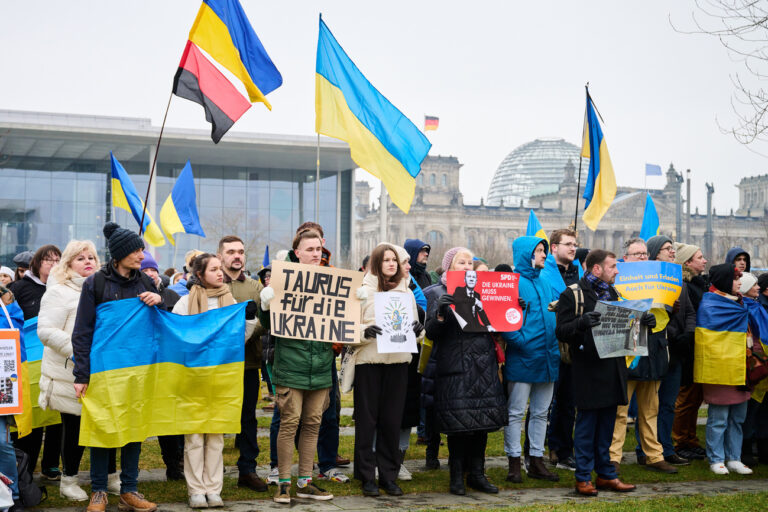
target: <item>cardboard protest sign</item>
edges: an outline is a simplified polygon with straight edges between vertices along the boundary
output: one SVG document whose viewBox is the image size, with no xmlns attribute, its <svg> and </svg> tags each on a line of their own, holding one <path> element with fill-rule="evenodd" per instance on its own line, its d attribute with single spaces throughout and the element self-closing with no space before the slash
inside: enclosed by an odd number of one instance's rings
<svg viewBox="0 0 768 512">
<path fill-rule="evenodd" d="M 682 269 L 680 265 L 673 263 L 658 261 L 644 261 L 642 262 L 621 262 L 617 263 L 618 274 L 615 279 L 615 288 L 623 298 L 630 300 L 652 299 L 654 306 L 659 307 L 664 305 L 672 306 L 679 296 L 682 289 Z"/>
<path fill-rule="evenodd" d="M 518 288 L 519 274 L 506 272 L 476 271 L 449 271 L 447 278 L 447 291 L 454 296 L 455 304 L 452 308 L 457 319 L 465 332 L 506 332 L 515 331 L 521 328 L 523 319 L 521 310 L 518 303 Z"/>
<path fill-rule="evenodd" d="M 0 415 L 18 414 L 22 413 L 23 407 L 21 397 L 21 376 L 22 368 L 21 364 L 20 335 L 18 330 L 12 329 L 0 329 Z"/>
<path fill-rule="evenodd" d="M 594 310 L 601 313 L 601 324 L 592 328 L 592 333 L 599 358 L 605 358 L 625 356 L 648 356 L 647 335 L 648 329 L 640 325 L 642 315 L 651 308 L 652 299 L 644 300 L 612 301 L 598 301 Z"/>
<path fill-rule="evenodd" d="M 272 271 L 270 285 L 275 291 L 275 297 L 270 305 L 271 317 L 271 333 L 279 337 L 335 343 L 354 343 L 359 341 L 360 317 L 360 302 L 356 297 L 355 292 L 362 284 L 363 275 L 361 272 L 281 261 L 275 261 L 272 265 Z"/>
<path fill-rule="evenodd" d="M 377 349 L 379 353 L 398 353 L 403 352 L 418 353 L 416 337 L 412 327 L 414 321 L 412 300 L 409 296 L 410 292 L 378 292 L 374 296 L 375 322 L 382 330 L 382 334 L 377 335 Z"/>
</svg>

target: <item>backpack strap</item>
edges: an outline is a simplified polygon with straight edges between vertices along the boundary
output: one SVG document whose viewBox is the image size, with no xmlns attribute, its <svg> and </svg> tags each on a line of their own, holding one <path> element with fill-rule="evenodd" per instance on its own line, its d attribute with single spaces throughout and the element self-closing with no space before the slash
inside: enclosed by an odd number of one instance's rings
<svg viewBox="0 0 768 512">
<path fill-rule="evenodd" d="M 575 300 L 575 316 L 579 317 L 583 314 L 584 306 L 584 295 L 582 290 L 578 283 L 576 283 L 569 286 L 569 287 L 573 292 Z"/>
</svg>

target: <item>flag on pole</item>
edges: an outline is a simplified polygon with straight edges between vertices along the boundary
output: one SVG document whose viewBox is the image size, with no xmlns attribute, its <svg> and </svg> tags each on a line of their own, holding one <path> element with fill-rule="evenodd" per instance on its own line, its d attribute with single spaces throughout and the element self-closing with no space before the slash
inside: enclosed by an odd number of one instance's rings
<svg viewBox="0 0 768 512">
<path fill-rule="evenodd" d="M 588 177 L 583 196 L 585 200 L 585 208 L 583 219 L 586 225 L 594 231 L 609 208 L 616 194 L 616 180 L 601 127 L 590 96 L 587 91 L 587 103 L 583 145 L 581 156 L 590 159 Z"/>
<path fill-rule="evenodd" d="M 408 213 L 415 191 L 415 179 L 421 169 L 421 164 L 432 145 L 421 131 L 369 82 L 341 47 L 324 22 L 320 18 L 316 66 L 316 133 L 344 140 L 349 144 L 352 158 L 356 164 L 381 180 L 393 201 L 403 212 Z"/>
<path fill-rule="evenodd" d="M 190 161 L 187 162 L 162 207 L 159 218 L 162 229 L 171 244 L 175 246 L 174 234 L 180 232 L 197 235 L 202 237 L 206 236 L 201 225 L 196 205 L 196 195 L 194 181 Z"/>
<path fill-rule="evenodd" d="M 651 193 L 647 193 L 642 224 L 639 237 L 646 241 L 650 238 L 659 234 L 660 224 L 660 220 L 654 203 L 650 194 Z"/>
<path fill-rule="evenodd" d="M 424 127 L 424 131 L 437 131 L 439 124 L 439 117 L 429 116 L 425 116 Z"/>
<path fill-rule="evenodd" d="M 662 175 L 662 171 L 661 166 L 653 164 L 646 163 L 645 166 L 645 175 L 648 176 L 660 176 Z"/>
<path fill-rule="evenodd" d="M 549 240 L 543 227 L 532 209 L 529 211 L 529 217 L 526 232 L 526 236 L 533 236 L 543 238 L 547 243 L 547 257 L 545 261 L 545 267 L 541 270 L 540 276 L 544 282 L 548 282 L 558 296 L 565 290 L 566 286 L 564 281 L 561 275 L 555 259 L 551 252 L 549 245 Z"/>
<path fill-rule="evenodd" d="M 262 268 L 269 266 L 270 262 L 269 253 L 269 248 L 268 243 L 266 246 L 262 264 Z"/>
<path fill-rule="evenodd" d="M 549 244 L 549 240 L 543 227 L 539 221 L 532 208 L 529 212 L 529 217 L 526 230 L 526 236 L 536 236 L 545 239 Z"/>
<path fill-rule="evenodd" d="M 112 206 L 115 208 L 120 208 L 131 213 L 139 224 L 142 222 L 142 213 L 144 210 L 144 204 L 127 172 L 110 151 L 111 163 L 111 188 Z M 160 228 L 153 220 L 149 211 L 146 211 L 142 228 L 142 233 L 145 240 L 152 246 L 162 246 L 166 243 Z"/>
</svg>

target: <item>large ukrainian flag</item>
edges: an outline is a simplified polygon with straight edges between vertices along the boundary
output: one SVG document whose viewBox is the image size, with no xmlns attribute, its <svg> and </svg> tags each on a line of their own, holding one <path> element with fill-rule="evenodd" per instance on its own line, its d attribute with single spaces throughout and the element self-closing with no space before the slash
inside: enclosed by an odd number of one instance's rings
<svg viewBox="0 0 768 512">
<path fill-rule="evenodd" d="M 245 321 L 245 302 L 195 315 L 179 315 L 146 306 L 136 298 L 104 303 L 98 306 L 90 358 L 91 376 L 86 395 L 82 400 L 82 416 L 79 442 L 81 446 L 100 447 L 120 447 L 130 442 L 140 442 L 151 436 L 202 433 L 239 433 L 243 388 Z"/>
<path fill-rule="evenodd" d="M 166 242 L 159 227 L 152 219 L 151 215 L 147 210 L 144 215 L 144 203 L 139 195 L 128 174 L 120 163 L 110 151 L 111 163 L 111 183 L 112 203 L 113 207 L 122 209 L 131 213 L 140 225 L 143 216 L 143 223 L 142 235 L 147 242 L 153 246 L 163 246 Z"/>
<path fill-rule="evenodd" d="M 707 292 L 703 297 L 697 313 L 697 326 L 695 332 L 694 365 L 694 383 L 730 385 L 746 385 L 746 336 L 749 318 L 748 308 L 733 300 L 715 293 Z"/>
<path fill-rule="evenodd" d="M 421 163 L 428 154 L 431 144 L 422 132 L 371 84 L 347 55 L 320 18 L 316 66 L 316 132 L 346 141 L 350 145 L 352 159 L 361 167 L 382 181 L 394 203 L 407 214 L 415 192 L 415 179 L 420 171 Z"/>
<path fill-rule="evenodd" d="M 594 231 L 609 208 L 616 194 L 617 189 L 615 176 L 601 128 L 589 93 L 587 93 L 587 105 L 583 144 L 581 156 L 590 159 L 588 177 L 583 196 L 585 200 L 585 210 L 583 217 L 585 224 Z"/>
<path fill-rule="evenodd" d="M 23 437 L 33 429 L 50 425 L 61 423 L 60 413 L 52 409 L 44 410 L 38 405 L 38 398 L 40 391 L 39 385 L 44 347 L 37 334 L 38 316 L 25 321 L 22 331 L 23 337 L 22 365 L 24 369 L 22 376 L 22 400 L 24 408 L 22 414 L 16 416 L 16 422 L 19 432 L 19 437 Z"/>
</svg>

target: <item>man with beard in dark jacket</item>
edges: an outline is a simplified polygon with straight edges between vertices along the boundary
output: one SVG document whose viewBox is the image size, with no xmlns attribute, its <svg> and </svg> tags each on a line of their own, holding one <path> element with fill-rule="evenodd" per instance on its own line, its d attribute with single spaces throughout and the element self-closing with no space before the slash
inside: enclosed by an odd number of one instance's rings
<svg viewBox="0 0 768 512">
<path fill-rule="evenodd" d="M 634 490 L 635 486 L 621 482 L 610 460 L 610 448 L 613 435 L 617 406 L 627 404 L 627 369 L 624 356 L 601 359 L 598 355 L 591 329 L 600 324 L 600 313 L 594 311 L 598 300 L 618 300 L 619 296 L 612 285 L 618 273 L 615 254 L 604 250 L 591 250 L 586 260 L 587 272 L 579 282 L 579 290 L 568 288 L 560 295 L 557 310 L 556 334 L 560 342 L 568 344 L 572 362 L 572 383 L 577 411 L 574 438 L 576 491 L 583 496 L 597 496 L 599 489 L 627 492 Z M 593 469 L 597 474 L 596 486 L 591 482 Z"/>
<path fill-rule="evenodd" d="M 162 306 L 162 300 L 152 280 L 140 270 L 143 255 L 144 243 L 137 234 L 109 221 L 103 228 L 111 258 L 103 268 L 85 280 L 79 302 L 72 338 L 74 362 L 75 390 L 78 398 L 85 396 L 90 378 L 90 359 L 96 320 L 96 308 L 100 303 L 137 297 L 148 306 Z M 121 448 L 121 489 L 119 508 L 124 511 L 152 512 L 157 509 L 157 505 L 145 499 L 137 490 L 139 469 L 138 465 L 141 449 L 141 442 L 131 442 Z M 110 449 L 91 447 L 90 451 L 92 492 L 87 512 L 104 512 L 107 504 L 108 461 Z"/>
<path fill-rule="evenodd" d="M 410 256 L 411 269 L 410 273 L 414 281 L 416 281 L 422 290 L 434 284 L 426 267 L 431 249 L 430 245 L 418 239 L 406 239 L 403 246 Z"/>
</svg>

